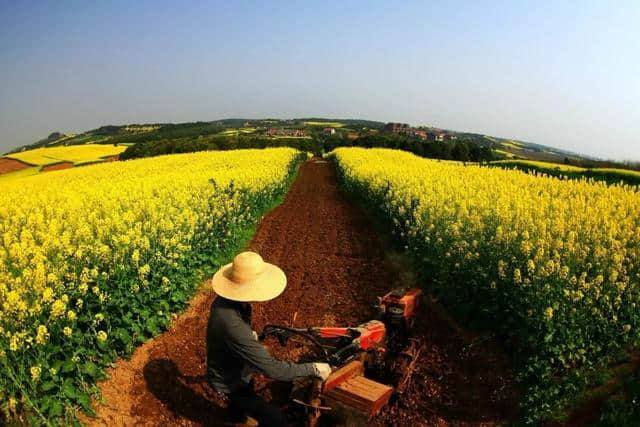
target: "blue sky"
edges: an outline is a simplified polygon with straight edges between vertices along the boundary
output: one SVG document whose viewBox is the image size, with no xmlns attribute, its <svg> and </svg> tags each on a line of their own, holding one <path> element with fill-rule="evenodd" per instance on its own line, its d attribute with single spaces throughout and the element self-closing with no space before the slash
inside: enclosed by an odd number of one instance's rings
<svg viewBox="0 0 640 427">
<path fill-rule="evenodd" d="M 457 1 L 435 2 L 342 1 L 126 2 L 26 2 L 0 1 L 0 152 L 42 138 L 52 131 L 76 132 L 107 124 L 209 120 L 234 117 L 290 117 L 313 116 L 402 121 L 526 140 L 607 158 L 640 160 L 640 1 L 553 1 Z"/>
</svg>

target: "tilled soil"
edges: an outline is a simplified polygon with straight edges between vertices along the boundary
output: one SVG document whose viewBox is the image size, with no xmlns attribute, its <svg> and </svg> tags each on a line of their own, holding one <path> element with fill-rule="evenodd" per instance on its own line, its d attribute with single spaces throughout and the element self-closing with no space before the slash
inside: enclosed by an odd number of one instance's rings
<svg viewBox="0 0 640 427">
<path fill-rule="evenodd" d="M 282 204 L 263 218 L 255 236 L 248 248 L 261 254 L 266 261 L 279 265 L 287 273 L 288 285 L 284 293 L 273 301 L 254 305 L 254 329 L 259 331 L 267 322 L 297 326 L 356 325 L 371 318 L 377 298 L 410 277 L 398 271 L 400 267 L 386 256 L 385 244 L 373 231 L 365 213 L 347 199 L 339 190 L 334 169 L 327 162 L 315 159 L 303 164 L 299 175 Z M 493 340 L 470 334 L 457 326 L 435 302 L 429 302 L 418 320 L 415 335 L 425 344 L 410 385 L 400 401 L 388 406 L 372 421 L 371 425 L 492 425 L 504 422 L 512 416 L 516 403 L 508 359 Z M 205 383 L 205 333 L 209 307 L 215 295 L 204 285 L 187 310 L 174 321 L 169 331 L 139 347 L 130 360 L 121 360 L 109 373 L 110 379 L 100 384 L 105 402 L 97 410 L 97 419 L 87 420 L 92 425 L 144 426 L 173 425 L 191 426 L 224 424 L 223 400 Z M 275 402 L 284 403 L 287 399 L 287 386 L 272 382 L 261 393 Z M 279 357 L 293 360 L 301 356 L 302 348 L 282 348 L 274 344 L 270 349 Z"/>
<path fill-rule="evenodd" d="M 47 172 L 59 170 L 72 168 L 74 167 L 74 163 L 70 162 L 63 162 L 54 164 L 50 165 L 47 165 L 42 167 L 41 172 Z"/>
<path fill-rule="evenodd" d="M 3 174 L 13 172 L 30 167 L 31 166 L 18 160 L 7 158 L 0 158 L 0 174 Z"/>
</svg>

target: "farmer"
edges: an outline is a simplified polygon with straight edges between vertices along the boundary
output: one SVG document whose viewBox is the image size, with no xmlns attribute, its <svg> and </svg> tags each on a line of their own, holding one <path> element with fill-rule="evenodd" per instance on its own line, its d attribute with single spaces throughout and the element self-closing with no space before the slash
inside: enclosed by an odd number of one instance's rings
<svg viewBox="0 0 640 427">
<path fill-rule="evenodd" d="M 230 422 L 236 424 L 249 423 L 249 416 L 258 421 L 260 426 L 285 426 L 285 417 L 278 407 L 269 404 L 256 394 L 250 384 L 252 371 L 260 371 L 270 378 L 282 381 L 290 381 L 298 378 L 311 376 L 326 379 L 332 371 L 327 363 L 311 363 L 297 364 L 280 361 L 271 356 L 257 339 L 257 333 L 251 329 L 251 302 L 261 302 L 270 300 L 281 294 L 286 286 L 286 277 L 283 271 L 275 265 L 264 262 L 259 254 L 252 252 L 244 252 L 237 255 L 231 264 L 224 265 L 212 278 L 212 287 L 218 296 L 212 304 L 207 329 L 207 378 L 211 385 L 227 399 Z"/>
</svg>

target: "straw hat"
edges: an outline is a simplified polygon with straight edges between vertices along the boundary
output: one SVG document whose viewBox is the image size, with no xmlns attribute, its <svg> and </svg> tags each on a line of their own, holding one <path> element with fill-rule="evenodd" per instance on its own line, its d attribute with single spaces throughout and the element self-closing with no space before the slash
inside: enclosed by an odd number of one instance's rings
<svg viewBox="0 0 640 427">
<path fill-rule="evenodd" d="M 235 257 L 232 263 L 225 265 L 217 271 L 212 280 L 212 288 L 218 295 L 231 300 L 243 302 L 258 302 L 270 300 L 281 294 L 286 286 L 286 275 L 280 268 L 272 264 L 264 262 L 261 256 L 254 252 L 242 252 Z"/>
</svg>

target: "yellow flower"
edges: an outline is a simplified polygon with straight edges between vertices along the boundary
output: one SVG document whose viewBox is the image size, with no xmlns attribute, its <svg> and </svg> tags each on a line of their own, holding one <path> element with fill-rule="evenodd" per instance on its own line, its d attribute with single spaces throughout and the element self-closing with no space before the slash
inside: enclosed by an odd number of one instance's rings
<svg viewBox="0 0 640 427">
<path fill-rule="evenodd" d="M 136 264 L 139 262 L 140 258 L 140 253 L 138 249 L 135 249 L 132 254 L 131 258 L 132 262 Z"/>
<path fill-rule="evenodd" d="M 544 317 L 546 320 L 550 320 L 553 318 L 554 312 L 553 308 L 551 307 L 547 307 L 544 312 Z"/>
<path fill-rule="evenodd" d="M 16 335 L 13 335 L 10 340 L 9 350 L 10 348 L 10 350 L 15 352 L 16 351 L 19 349 L 19 345 L 18 338 Z"/>
<path fill-rule="evenodd" d="M 104 342 L 107 340 L 107 336 L 106 332 L 102 331 L 99 331 L 97 334 L 97 338 L 99 342 Z"/>
<path fill-rule="evenodd" d="M 39 344 L 43 344 L 46 342 L 49 335 L 46 326 L 42 325 L 39 325 L 37 329 L 36 342 Z"/>
<path fill-rule="evenodd" d="M 6 310 L 14 309 L 14 308 L 20 304 L 21 300 L 20 294 L 17 291 L 13 290 L 8 293 L 6 297 L 6 301 L 4 304 Z"/>
<path fill-rule="evenodd" d="M 64 315 L 66 308 L 66 304 L 60 299 L 58 299 L 52 304 L 51 309 L 51 316 L 55 318 L 56 317 L 60 317 Z"/>
<path fill-rule="evenodd" d="M 35 366 L 32 366 L 30 369 L 31 376 L 33 381 L 37 381 L 39 379 L 41 372 L 40 364 Z"/>
<path fill-rule="evenodd" d="M 42 297 L 43 302 L 48 302 L 52 301 L 54 293 L 52 289 L 50 288 L 45 288 L 43 292 Z"/>
<path fill-rule="evenodd" d="M 506 276 L 505 270 L 506 270 L 507 265 L 503 260 L 499 260 L 498 263 L 498 275 L 499 277 L 504 279 Z"/>
<path fill-rule="evenodd" d="M 63 328 L 63 334 L 68 337 L 69 336 L 71 335 L 73 331 L 72 330 L 69 326 Z"/>
<path fill-rule="evenodd" d="M 67 316 L 68 320 L 73 321 L 76 319 L 76 314 L 73 310 L 69 310 L 67 313 Z"/>
<path fill-rule="evenodd" d="M 138 274 L 140 279 L 143 280 L 149 274 L 150 270 L 150 266 L 147 264 L 145 264 L 138 269 Z"/>
<path fill-rule="evenodd" d="M 522 277 L 520 269 L 516 268 L 514 271 L 514 283 L 518 284 L 522 283 Z"/>
</svg>

